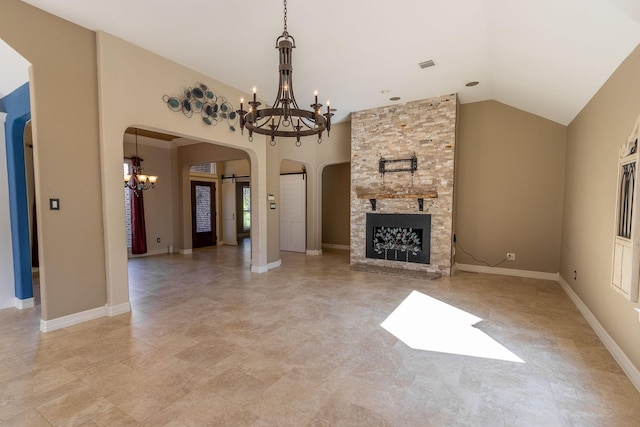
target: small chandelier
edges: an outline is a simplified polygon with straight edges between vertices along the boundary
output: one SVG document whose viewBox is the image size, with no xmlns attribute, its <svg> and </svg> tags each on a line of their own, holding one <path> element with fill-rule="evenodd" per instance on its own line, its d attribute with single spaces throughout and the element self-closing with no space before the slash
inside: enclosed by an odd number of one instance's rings
<svg viewBox="0 0 640 427">
<path fill-rule="evenodd" d="M 135 132 L 135 142 L 136 152 L 135 157 L 132 158 L 132 174 L 124 174 L 124 187 L 132 190 L 136 196 L 139 196 L 143 190 L 147 190 L 155 187 L 155 183 L 157 182 L 158 176 L 148 175 L 144 174 L 144 170 L 141 164 L 143 160 L 138 155 L 138 130 L 136 127 Z"/>
<path fill-rule="evenodd" d="M 301 145 L 300 137 L 318 135 L 318 143 L 322 143 L 322 133 L 326 130 L 329 136 L 332 115 L 328 100 L 326 114 L 321 113 L 322 104 L 318 104 L 318 95 L 316 90 L 314 103 L 310 105 L 313 110 L 304 110 L 299 107 L 294 95 L 292 76 L 293 69 L 292 64 L 292 49 L 296 47 L 294 38 L 287 32 L 287 1 L 284 0 L 284 31 L 276 40 L 276 47 L 279 51 L 279 87 L 275 102 L 271 108 L 257 109 L 262 104 L 256 100 L 256 87 L 253 88 L 253 100 L 249 102 L 250 106 L 248 112 L 243 109 L 244 98 L 240 100 L 240 108 L 237 112 L 240 117 L 240 127 L 242 132 L 246 126 L 249 132 L 249 141 L 253 141 L 253 132 L 271 137 L 270 144 L 275 146 L 275 137 L 296 137 L 296 147 Z"/>
</svg>

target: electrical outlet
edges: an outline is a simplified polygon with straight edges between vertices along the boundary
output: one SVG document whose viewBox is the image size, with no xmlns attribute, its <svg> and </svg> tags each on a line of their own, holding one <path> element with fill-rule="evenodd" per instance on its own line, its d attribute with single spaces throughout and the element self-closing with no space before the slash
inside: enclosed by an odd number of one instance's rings
<svg viewBox="0 0 640 427">
<path fill-rule="evenodd" d="M 508 260 L 512 261 L 516 259 L 516 254 L 514 253 L 507 253 L 507 260 Z"/>
<path fill-rule="evenodd" d="M 577 270 L 574 270 L 573 277 L 574 280 L 577 280 Z"/>
<path fill-rule="evenodd" d="M 156 240 L 157 243 L 160 243 L 161 242 L 161 238 L 159 236 Z"/>
</svg>

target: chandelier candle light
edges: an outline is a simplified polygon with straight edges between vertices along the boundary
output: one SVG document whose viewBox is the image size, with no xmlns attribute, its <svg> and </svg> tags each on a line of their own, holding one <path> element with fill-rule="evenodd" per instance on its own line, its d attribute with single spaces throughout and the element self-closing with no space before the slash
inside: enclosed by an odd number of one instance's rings
<svg viewBox="0 0 640 427">
<path fill-rule="evenodd" d="M 271 137 L 270 144 L 275 146 L 275 137 L 296 137 L 296 147 L 301 145 L 300 137 L 318 135 L 318 143 L 322 143 L 322 133 L 326 130 L 329 136 L 332 115 L 328 100 L 326 114 L 321 113 L 322 104 L 318 104 L 318 94 L 315 90 L 315 101 L 310 106 L 313 110 L 304 110 L 299 107 L 294 95 L 292 76 L 293 69 L 292 64 L 292 49 L 296 47 L 294 38 L 287 32 L 287 1 L 284 0 L 284 31 L 276 40 L 276 47 L 279 51 L 279 87 L 275 102 L 271 108 L 257 109 L 262 104 L 256 100 L 257 89 L 253 87 L 253 100 L 248 102 L 249 106 L 248 112 L 243 109 L 244 98 L 240 100 L 240 108 L 237 112 L 240 117 L 240 127 L 242 132 L 246 126 L 249 132 L 249 140 L 253 142 L 253 132 Z"/>
<path fill-rule="evenodd" d="M 158 176 L 144 174 L 144 170 L 141 164 L 142 160 L 138 155 L 138 131 L 136 127 L 135 132 L 135 142 L 136 152 L 135 157 L 132 158 L 132 174 L 124 174 L 124 187 L 133 190 L 135 195 L 139 196 L 142 191 L 154 188 L 158 178 Z"/>
</svg>

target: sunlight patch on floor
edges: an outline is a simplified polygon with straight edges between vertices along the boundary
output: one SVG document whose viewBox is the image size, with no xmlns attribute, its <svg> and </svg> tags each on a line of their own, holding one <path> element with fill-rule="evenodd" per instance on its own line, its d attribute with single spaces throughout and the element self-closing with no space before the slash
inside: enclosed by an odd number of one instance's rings
<svg viewBox="0 0 640 427">
<path fill-rule="evenodd" d="M 524 363 L 524 361 L 486 334 L 474 326 L 483 319 L 466 312 L 415 290 L 383 321 L 381 326 L 413 349 L 417 349 L 438 352 Z"/>
</svg>

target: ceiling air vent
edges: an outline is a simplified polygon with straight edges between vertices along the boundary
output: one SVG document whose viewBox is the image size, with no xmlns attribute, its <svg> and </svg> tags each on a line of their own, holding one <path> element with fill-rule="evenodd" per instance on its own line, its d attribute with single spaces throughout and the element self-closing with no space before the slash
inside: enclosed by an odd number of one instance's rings
<svg viewBox="0 0 640 427">
<path fill-rule="evenodd" d="M 430 60 L 426 61 L 419 63 L 420 68 L 422 68 L 422 69 L 431 67 L 435 65 L 435 63 L 433 60 Z"/>
</svg>

